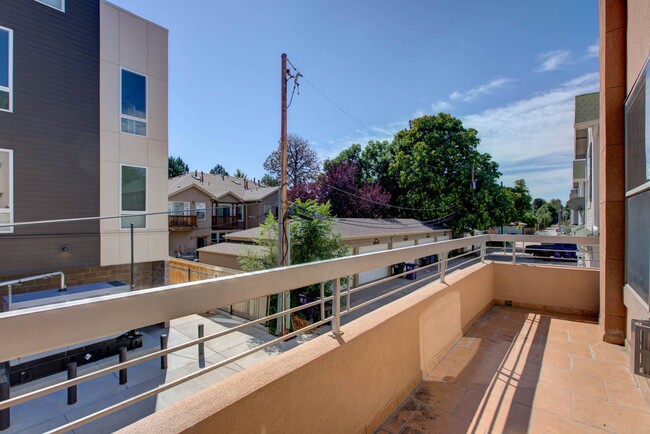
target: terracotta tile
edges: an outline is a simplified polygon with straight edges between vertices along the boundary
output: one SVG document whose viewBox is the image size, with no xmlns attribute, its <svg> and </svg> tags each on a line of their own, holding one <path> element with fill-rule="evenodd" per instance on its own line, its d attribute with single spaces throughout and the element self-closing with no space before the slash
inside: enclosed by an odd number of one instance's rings
<svg viewBox="0 0 650 434">
<path fill-rule="evenodd" d="M 459 384 L 447 382 L 442 382 L 424 381 L 412 395 L 419 402 L 440 410 L 447 413 L 452 414 L 461 398 L 463 397 L 467 390 L 467 388 Z"/>
<path fill-rule="evenodd" d="M 497 330 L 495 327 L 479 325 L 480 324 L 476 324 L 467 332 L 466 336 L 470 337 L 487 338 L 492 338 L 495 334 Z"/>
<path fill-rule="evenodd" d="M 420 404 L 409 396 L 400 406 L 395 412 L 393 412 L 379 428 L 392 433 L 399 433 L 402 427 L 415 413 L 418 409 Z"/>
<path fill-rule="evenodd" d="M 569 336 L 569 341 L 572 342 L 581 343 L 589 345 L 594 345 L 602 342 L 602 336 L 598 333 L 594 333 L 590 332 L 586 333 L 578 331 L 566 331 Z"/>
<path fill-rule="evenodd" d="M 649 413 L 650 413 L 650 403 L 645 400 L 644 396 L 639 387 L 626 384 L 606 379 L 605 382 L 609 402 L 626 407 L 633 408 Z"/>
<path fill-rule="evenodd" d="M 533 409 L 529 430 L 529 434 L 564 434 L 568 433 L 575 434 L 579 434 L 602 433 L 607 432 L 572 420 L 566 417 L 539 409 Z"/>
<path fill-rule="evenodd" d="M 408 425 L 401 433 L 464 433 L 469 431 L 472 425 L 471 421 L 445 413 L 439 410 L 426 406 L 421 406 L 410 421 Z"/>
<path fill-rule="evenodd" d="M 450 351 L 446 357 L 451 360 L 454 360 L 461 363 L 467 364 L 475 360 L 479 360 L 483 358 L 487 355 L 487 351 L 480 348 L 476 349 L 471 348 L 455 347 Z"/>
<path fill-rule="evenodd" d="M 628 364 L 630 359 L 629 352 L 622 346 L 601 342 L 592 346 L 592 353 L 595 359 L 606 362 Z"/>
<path fill-rule="evenodd" d="M 567 390 L 561 389 L 552 385 L 547 385 L 541 384 L 536 387 L 534 399 L 532 406 L 535 409 L 539 409 L 556 414 L 560 416 L 569 417 L 571 416 L 571 392 Z"/>
<path fill-rule="evenodd" d="M 637 385 L 627 365 L 618 363 L 611 363 L 575 356 L 572 359 L 572 371 L 604 379 L 608 379 L 619 382 L 635 386 Z"/>
<path fill-rule="evenodd" d="M 444 379 L 449 371 L 453 366 L 457 364 L 457 362 L 453 360 L 449 359 L 445 359 L 439 363 L 424 380 L 440 380 Z"/>
<path fill-rule="evenodd" d="M 573 392 L 578 392 L 597 397 L 604 400 L 606 399 L 606 394 L 604 380 L 601 378 L 576 372 L 567 371 L 551 367 L 543 366 L 540 375 L 540 383 L 547 386 L 555 387 Z"/>
<path fill-rule="evenodd" d="M 578 342 L 566 341 L 554 339 L 549 339 L 545 346 L 545 350 L 556 351 L 579 356 L 587 358 L 591 358 L 591 350 L 588 344 Z"/>
<path fill-rule="evenodd" d="M 650 425 L 650 414 L 637 410 L 606 402 L 589 395 L 578 393 L 574 393 L 572 397 L 573 411 L 572 416 L 574 420 L 602 429 L 615 432 L 628 433 L 648 432 Z"/>
</svg>

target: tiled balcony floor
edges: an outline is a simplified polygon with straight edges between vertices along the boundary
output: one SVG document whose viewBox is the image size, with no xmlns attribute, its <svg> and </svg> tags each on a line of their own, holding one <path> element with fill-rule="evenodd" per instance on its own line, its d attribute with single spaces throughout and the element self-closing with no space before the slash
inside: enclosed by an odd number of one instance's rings
<svg viewBox="0 0 650 434">
<path fill-rule="evenodd" d="M 627 352 L 621 347 L 603 343 L 597 324 L 510 307 L 493 306 L 470 330 L 431 373 L 384 423 L 376 432 L 385 433 L 577 433 L 603 432 L 634 433 L 650 433 L 650 403 L 645 401 L 635 377 L 630 373 Z"/>
</svg>

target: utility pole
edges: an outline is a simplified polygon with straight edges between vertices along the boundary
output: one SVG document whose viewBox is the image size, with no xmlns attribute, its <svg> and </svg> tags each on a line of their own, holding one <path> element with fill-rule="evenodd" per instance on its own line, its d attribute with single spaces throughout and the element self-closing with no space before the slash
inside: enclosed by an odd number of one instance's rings
<svg viewBox="0 0 650 434">
<path fill-rule="evenodd" d="M 281 175 L 280 198 L 280 205 L 278 215 L 278 266 L 287 266 L 288 242 L 285 242 L 285 235 L 289 229 L 287 224 L 288 220 L 287 216 L 288 206 L 287 171 L 287 86 L 288 78 L 290 74 L 287 68 L 287 55 L 283 52 L 281 60 L 281 136 L 280 140 L 281 148 Z M 278 294 L 278 312 L 285 310 L 285 306 L 289 308 L 289 291 L 284 291 Z M 286 329 L 290 328 L 290 321 L 286 320 L 285 316 L 280 316 L 277 320 L 276 334 L 284 335 Z"/>
</svg>

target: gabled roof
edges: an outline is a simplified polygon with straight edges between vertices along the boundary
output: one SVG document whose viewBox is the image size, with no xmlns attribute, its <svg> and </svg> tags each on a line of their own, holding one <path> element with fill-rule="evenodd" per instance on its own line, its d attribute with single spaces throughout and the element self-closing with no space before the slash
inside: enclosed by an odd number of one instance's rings
<svg viewBox="0 0 650 434">
<path fill-rule="evenodd" d="M 276 192 L 280 187 L 264 187 L 252 181 L 228 176 L 205 174 L 190 172 L 190 173 L 169 179 L 168 182 L 168 197 L 171 197 L 190 188 L 197 188 L 202 191 L 213 199 L 217 200 L 227 195 L 231 195 L 239 199 L 243 202 L 252 202 L 262 200 Z"/>
<path fill-rule="evenodd" d="M 381 219 L 359 218 L 340 218 L 335 220 L 334 230 L 339 233 L 344 241 L 358 239 L 399 236 L 445 232 L 452 232 L 448 227 L 439 225 L 427 225 L 415 219 Z M 260 228 L 258 227 L 242 231 L 238 231 L 227 234 L 226 238 L 230 240 L 243 241 L 249 241 L 258 237 Z"/>
</svg>

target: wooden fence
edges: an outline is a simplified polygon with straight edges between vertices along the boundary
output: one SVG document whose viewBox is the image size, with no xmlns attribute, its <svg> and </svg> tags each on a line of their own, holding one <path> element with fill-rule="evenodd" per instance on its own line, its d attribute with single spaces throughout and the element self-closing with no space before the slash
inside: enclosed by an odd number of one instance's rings
<svg viewBox="0 0 650 434">
<path fill-rule="evenodd" d="M 232 275 L 242 273 L 241 271 L 212 265 L 175 258 L 169 258 L 169 270 L 170 284 L 178 284 Z M 267 316 L 268 306 L 268 296 L 256 299 L 246 301 L 232 305 L 220 307 L 222 310 L 241 317 L 254 320 Z"/>
</svg>

